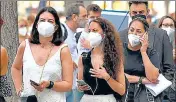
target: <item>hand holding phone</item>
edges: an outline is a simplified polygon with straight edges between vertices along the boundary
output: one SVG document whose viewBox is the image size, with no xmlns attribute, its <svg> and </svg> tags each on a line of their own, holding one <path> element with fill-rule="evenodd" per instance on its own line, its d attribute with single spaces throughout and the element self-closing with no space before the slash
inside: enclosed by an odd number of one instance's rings
<svg viewBox="0 0 176 102">
<path fill-rule="evenodd" d="M 78 85 L 78 89 L 82 91 L 86 90 L 90 90 L 91 87 L 83 80 L 77 80 Z"/>
<path fill-rule="evenodd" d="M 32 80 L 30 80 L 30 83 L 33 85 L 38 86 L 40 85 Z"/>
</svg>

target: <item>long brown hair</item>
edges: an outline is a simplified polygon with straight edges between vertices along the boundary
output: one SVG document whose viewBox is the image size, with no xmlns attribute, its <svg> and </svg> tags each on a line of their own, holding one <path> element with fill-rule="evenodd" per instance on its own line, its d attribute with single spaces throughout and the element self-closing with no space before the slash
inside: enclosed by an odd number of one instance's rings
<svg viewBox="0 0 176 102">
<path fill-rule="evenodd" d="M 90 22 L 95 22 L 99 24 L 100 25 L 102 29 L 104 34 L 105 34 L 105 37 L 103 41 L 104 60 L 104 66 L 109 74 L 114 78 L 116 78 L 117 74 L 117 70 L 118 72 L 121 66 L 122 63 L 123 65 L 123 50 L 122 43 L 120 39 L 119 33 L 116 30 L 112 23 L 111 23 L 107 20 L 102 18 L 98 18 L 93 20 Z"/>
<path fill-rule="evenodd" d="M 167 18 L 171 18 L 169 19 L 173 20 L 174 24 L 174 28 L 176 28 L 176 22 L 172 17 L 168 16 L 164 16 L 159 20 L 158 27 L 159 28 L 163 27 L 162 26 L 163 21 Z"/>
</svg>

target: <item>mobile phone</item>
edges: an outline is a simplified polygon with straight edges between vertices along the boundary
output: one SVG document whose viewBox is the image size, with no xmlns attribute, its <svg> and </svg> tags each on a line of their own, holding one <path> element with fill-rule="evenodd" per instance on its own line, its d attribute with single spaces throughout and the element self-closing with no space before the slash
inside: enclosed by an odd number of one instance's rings
<svg viewBox="0 0 176 102">
<path fill-rule="evenodd" d="M 38 86 L 40 85 L 32 80 L 30 80 L 30 83 L 33 85 Z"/>
<path fill-rule="evenodd" d="M 77 83 L 81 86 L 85 85 L 90 86 L 83 80 L 77 80 Z"/>
</svg>

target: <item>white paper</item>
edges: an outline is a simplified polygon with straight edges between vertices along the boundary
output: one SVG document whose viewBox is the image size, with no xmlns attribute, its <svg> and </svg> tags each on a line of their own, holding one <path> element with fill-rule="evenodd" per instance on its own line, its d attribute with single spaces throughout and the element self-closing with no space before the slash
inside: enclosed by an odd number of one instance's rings
<svg viewBox="0 0 176 102">
<path fill-rule="evenodd" d="M 146 88 L 155 96 L 156 96 L 166 89 L 171 85 L 172 85 L 172 82 L 168 80 L 167 80 L 161 73 L 158 78 L 159 82 L 158 84 L 145 84 Z"/>
</svg>

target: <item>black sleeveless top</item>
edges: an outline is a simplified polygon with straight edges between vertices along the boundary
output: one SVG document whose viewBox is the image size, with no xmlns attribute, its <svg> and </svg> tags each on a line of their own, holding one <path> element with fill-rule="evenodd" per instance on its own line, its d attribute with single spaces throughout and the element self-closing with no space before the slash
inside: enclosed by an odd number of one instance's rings
<svg viewBox="0 0 176 102">
<path fill-rule="evenodd" d="M 83 52 L 82 55 L 82 60 L 84 68 L 83 73 L 83 79 L 92 89 L 92 90 L 96 92 L 93 94 L 96 95 L 102 95 L 113 94 L 115 93 L 111 88 L 106 81 L 106 80 L 93 77 L 92 77 L 90 72 L 89 71 L 92 67 L 93 69 L 91 61 L 91 57 L 90 54 L 91 56 L 91 51 L 89 52 Z M 93 95 L 92 91 L 90 90 L 86 91 L 83 92 L 86 94 Z M 97 89 L 96 88 L 96 84 L 97 86 L 98 84 Z M 96 89 L 97 90 L 96 91 L 94 90 Z"/>
</svg>

